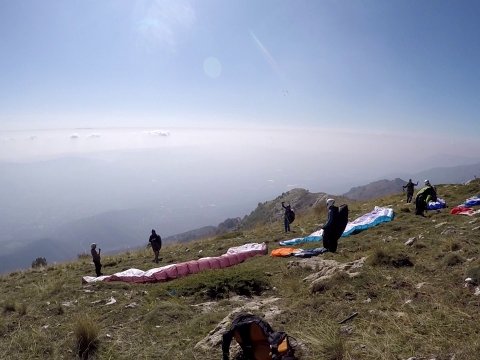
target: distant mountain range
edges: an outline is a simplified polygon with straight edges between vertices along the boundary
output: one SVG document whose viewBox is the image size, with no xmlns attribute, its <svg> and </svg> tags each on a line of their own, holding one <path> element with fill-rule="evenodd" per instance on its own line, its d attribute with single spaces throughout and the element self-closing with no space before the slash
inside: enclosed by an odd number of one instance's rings
<svg viewBox="0 0 480 360">
<path fill-rule="evenodd" d="M 363 185 L 352 188 L 342 195 L 353 200 L 369 200 L 401 192 L 408 179 L 412 179 L 415 184 L 418 180 L 419 187 L 423 186 L 424 180 L 428 179 L 433 184 L 441 184 L 464 183 L 476 177 L 480 177 L 480 163 L 456 166 L 450 167 L 438 167 L 412 174 L 405 174 L 401 176 L 405 178 L 405 181 L 398 177 L 393 180 L 389 180 L 385 179 L 376 181 Z"/>
<path fill-rule="evenodd" d="M 432 184 L 443 184 L 464 183 L 476 177 L 479 178 L 480 176 L 480 163 L 476 163 L 469 165 L 462 165 L 450 167 L 438 167 L 416 173 L 409 176 L 414 182 L 419 181 L 419 184 L 423 182 L 425 179 L 429 179 Z"/>
<path fill-rule="evenodd" d="M 386 179 L 373 182 L 366 185 L 358 186 L 352 188 L 347 192 L 342 195 L 353 200 L 369 200 L 388 195 L 395 194 L 402 191 L 403 187 L 407 182 L 399 178 L 392 180 L 386 180 Z"/>
</svg>

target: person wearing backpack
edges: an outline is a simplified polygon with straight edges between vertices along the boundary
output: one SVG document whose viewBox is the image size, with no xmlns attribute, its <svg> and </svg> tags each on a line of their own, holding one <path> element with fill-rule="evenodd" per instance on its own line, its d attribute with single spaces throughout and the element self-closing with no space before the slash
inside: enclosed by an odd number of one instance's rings
<svg viewBox="0 0 480 360">
<path fill-rule="evenodd" d="M 101 253 L 101 249 L 99 248 L 97 253 L 96 249 L 97 245 L 94 243 L 92 243 L 91 246 L 91 253 L 93 262 L 95 266 L 96 276 L 98 277 L 104 275 L 101 273 L 101 269 L 102 267 L 100 253 Z"/>
<path fill-rule="evenodd" d="M 347 225 L 348 221 L 348 207 L 345 203 L 339 207 L 334 205 L 335 201 L 334 199 L 327 199 L 326 204 L 328 211 L 328 218 L 326 223 L 322 226 L 323 232 L 323 246 L 330 252 L 336 252 L 338 244 L 338 240 L 342 235 Z"/>
<path fill-rule="evenodd" d="M 291 208 L 291 205 L 289 205 L 285 206 L 285 204 L 282 200 L 282 206 L 285 210 L 284 215 L 284 224 L 285 232 L 290 232 L 290 224 L 294 221 L 295 215 L 295 214 Z"/>
<path fill-rule="evenodd" d="M 416 206 L 415 213 L 417 215 L 425 217 L 424 213 L 427 207 L 429 201 L 437 201 L 437 194 L 435 188 L 431 184 L 428 179 L 424 181 L 425 186 L 417 192 L 415 203 Z"/>
<path fill-rule="evenodd" d="M 149 238 L 149 241 L 150 243 L 155 256 L 154 260 L 152 260 L 156 263 L 160 262 L 159 261 L 159 251 L 161 250 L 162 244 L 161 238 L 156 232 L 154 229 L 152 229 L 151 234 Z"/>
</svg>

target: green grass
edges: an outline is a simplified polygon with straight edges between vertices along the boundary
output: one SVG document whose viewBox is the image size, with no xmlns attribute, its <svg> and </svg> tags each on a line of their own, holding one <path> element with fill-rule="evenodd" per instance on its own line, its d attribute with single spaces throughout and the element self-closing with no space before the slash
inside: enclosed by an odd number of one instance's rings
<svg viewBox="0 0 480 360">
<path fill-rule="evenodd" d="M 447 209 L 440 212 L 428 212 L 426 218 L 414 216 L 413 205 L 404 203 L 404 193 L 368 202 L 349 202 L 350 220 L 373 209 L 374 205 L 392 205 L 396 213 L 395 220 L 350 237 L 341 239 L 337 254 L 323 254 L 322 258 L 343 263 L 368 257 L 358 276 L 352 278 L 338 274 L 311 287 L 305 279 L 313 271 L 288 265 L 299 260 L 258 256 L 236 266 L 221 270 L 211 270 L 165 283 L 149 284 L 105 283 L 81 285 L 81 276 L 92 274 L 94 270 L 88 258 L 79 257 L 77 261 L 11 273 L 1 277 L 0 353 L 7 354 L 9 359 L 69 359 L 81 356 L 98 359 L 218 359 L 222 356 L 219 347 L 206 351 L 193 348 L 230 312 L 255 299 L 278 298 L 274 303 L 252 311 L 261 315 L 275 308 L 281 312 L 270 321 L 274 329 L 285 331 L 301 343 L 301 359 L 406 359 L 414 356 L 420 359 L 477 359 L 480 351 L 480 296 L 473 295 L 473 289 L 464 287 L 464 278 L 471 277 L 480 284 L 480 236 L 472 229 L 480 224 L 480 217 L 452 216 Z M 174 263 L 209 256 L 220 256 L 230 247 L 250 242 L 267 242 L 270 251 L 278 246 L 278 241 L 309 233 L 325 221 L 324 207 L 317 207 L 304 214 L 298 214 L 292 226 L 293 234 L 284 234 L 281 220 L 223 236 L 185 244 L 165 246 L 161 252 L 162 264 Z M 152 250 L 143 250 L 103 257 L 105 272 L 112 273 L 132 267 L 144 269 L 152 268 Z M 447 185 L 438 187 L 439 194 L 452 207 L 480 192 L 480 181 L 470 185 Z M 338 323 L 354 312 L 359 315 L 343 324 Z M 405 241 L 412 237 L 418 238 L 412 246 L 404 246 Z M 313 248 L 322 244 L 305 244 L 302 248 Z M 105 305 L 112 296 L 117 302 L 111 305 Z"/>
</svg>

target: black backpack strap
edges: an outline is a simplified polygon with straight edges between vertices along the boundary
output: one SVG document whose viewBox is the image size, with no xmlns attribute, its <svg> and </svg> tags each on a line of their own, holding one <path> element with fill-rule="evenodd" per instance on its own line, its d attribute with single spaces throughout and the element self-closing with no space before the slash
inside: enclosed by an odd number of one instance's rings
<svg viewBox="0 0 480 360">
<path fill-rule="evenodd" d="M 249 323 L 251 323 L 254 316 L 248 313 L 244 313 L 237 316 L 233 321 L 231 325 L 230 330 L 223 334 L 222 339 L 222 346 L 223 360 L 229 360 L 229 351 L 232 339 L 234 335 L 234 331 L 238 331 L 242 339 L 242 343 L 248 344 L 251 352 L 251 344 L 248 333 L 249 327 Z"/>
<path fill-rule="evenodd" d="M 222 346 L 223 360 L 229 360 L 229 354 L 230 346 L 233 336 L 233 331 L 231 330 L 223 334 L 222 339 Z"/>
<path fill-rule="evenodd" d="M 248 359 L 253 359 L 254 357 L 253 346 L 251 339 L 250 332 L 250 328 L 252 323 L 245 323 L 240 326 L 237 330 L 239 333 L 240 337 L 242 341 L 241 347 L 243 351 L 244 357 Z"/>
</svg>

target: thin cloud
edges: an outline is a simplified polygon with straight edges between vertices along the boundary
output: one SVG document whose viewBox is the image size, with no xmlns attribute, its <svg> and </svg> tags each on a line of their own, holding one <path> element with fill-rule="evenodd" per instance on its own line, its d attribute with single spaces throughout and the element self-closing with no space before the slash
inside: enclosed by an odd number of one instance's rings
<svg viewBox="0 0 480 360">
<path fill-rule="evenodd" d="M 165 137 L 170 135 L 171 134 L 167 131 L 161 130 L 151 130 L 153 131 L 148 131 L 147 133 L 154 136 L 163 136 Z"/>
<path fill-rule="evenodd" d="M 163 45 L 173 50 L 175 48 L 179 31 L 190 29 L 196 20 L 195 11 L 188 1 L 177 0 L 173 1 L 157 1 L 150 2 L 141 1 L 137 7 L 137 12 L 136 31 L 147 45 L 152 46 L 156 46 Z"/>
<path fill-rule="evenodd" d="M 250 30 L 250 34 L 255 44 L 260 51 L 267 62 L 275 73 L 281 77 L 283 77 L 277 62 L 266 47 L 258 38 L 253 31 Z"/>
</svg>

